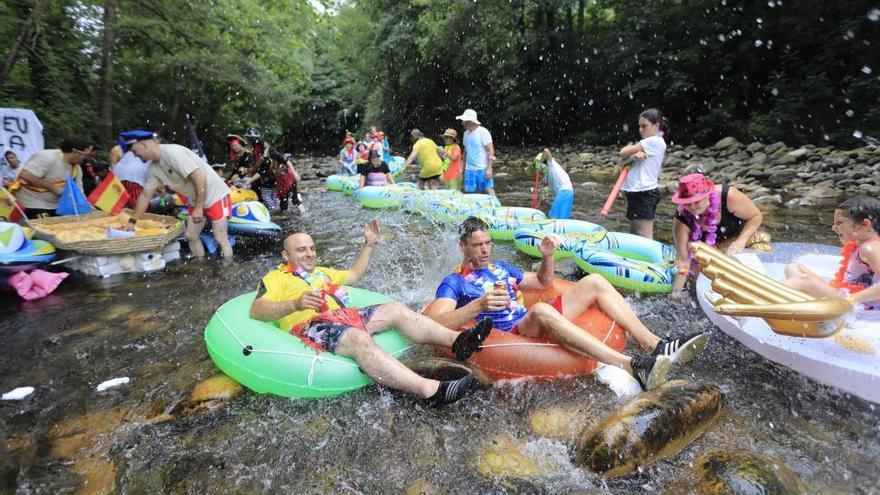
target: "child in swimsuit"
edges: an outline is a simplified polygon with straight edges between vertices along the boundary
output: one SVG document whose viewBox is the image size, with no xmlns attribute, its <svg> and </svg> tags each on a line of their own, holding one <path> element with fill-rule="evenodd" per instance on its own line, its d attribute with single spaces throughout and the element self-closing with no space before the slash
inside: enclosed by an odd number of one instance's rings
<svg viewBox="0 0 880 495">
<path fill-rule="evenodd" d="M 865 196 L 859 196 L 843 202 L 835 211 L 832 229 L 838 236 L 843 244 L 841 265 L 834 279 L 826 282 L 800 263 L 791 263 L 786 268 L 786 285 L 805 292 L 818 298 L 843 297 L 853 304 L 860 303 L 864 305 L 865 309 L 880 310 L 880 244 L 877 227 L 880 223 L 880 200 Z"/>
</svg>

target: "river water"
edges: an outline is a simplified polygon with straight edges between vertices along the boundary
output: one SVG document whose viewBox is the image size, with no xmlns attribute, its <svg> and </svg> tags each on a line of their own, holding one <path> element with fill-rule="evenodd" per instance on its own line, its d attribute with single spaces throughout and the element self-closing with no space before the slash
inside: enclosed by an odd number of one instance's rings
<svg viewBox="0 0 880 495">
<path fill-rule="evenodd" d="M 219 373 L 205 351 L 202 330 L 215 309 L 223 302 L 255 287 L 261 275 L 278 264 L 280 243 L 237 245 L 236 263 L 227 267 L 213 261 L 177 263 L 160 272 L 114 276 L 104 280 L 73 274 L 50 298 L 24 303 L 7 292 L 0 294 L 0 390 L 33 385 L 37 392 L 21 402 L 0 402 L 0 489 L 12 493 L 582 493 L 683 493 L 694 490 L 693 459 L 713 448 L 741 448 L 782 457 L 816 493 L 880 493 L 876 460 L 880 455 L 880 413 L 872 404 L 821 385 L 764 359 L 715 329 L 693 302 L 675 304 L 664 297 L 627 297 L 654 333 L 678 335 L 686 331 L 711 332 L 708 349 L 694 361 L 672 370 L 669 377 L 715 383 L 724 391 L 728 405 L 720 422 L 679 454 L 623 479 L 607 480 L 571 464 L 572 443 L 540 437 L 529 422 L 535 412 L 575 411 L 581 423 L 591 426 L 627 402 L 590 377 L 549 382 L 522 382 L 476 391 L 459 403 L 437 411 L 410 396 L 373 386 L 340 397 L 313 401 L 299 401 L 244 392 L 212 409 L 193 410 L 182 406 L 194 385 Z M 323 191 L 319 180 L 306 183 L 309 211 L 277 219 L 287 230 L 304 229 L 316 238 L 322 264 L 344 266 L 352 262 L 362 239 L 362 224 L 377 215 L 385 237 L 362 284 L 418 308 L 430 298 L 438 282 L 459 259 L 454 233 L 439 231 L 420 217 L 389 211 L 364 211 L 351 198 Z M 829 212 L 780 209 L 767 214 L 767 228 L 779 240 L 834 243 Z M 539 467 L 514 476 L 482 475 L 481 452 L 508 439 Z M 502 204 L 525 206 L 529 203 L 527 172 L 502 168 L 496 181 Z M 575 216 L 592 221 L 611 185 L 578 187 Z M 531 262 L 509 245 L 498 244 L 496 257 L 528 266 Z M 115 377 L 130 377 L 131 383 L 98 394 L 95 385 Z M 613 217 L 603 223 L 612 231 L 625 226 L 620 203 Z M 656 229 L 661 240 L 670 240 L 671 221 L 661 220 Z M 668 220 L 673 209 L 665 203 L 659 212 Z M 562 266 L 561 273 L 574 274 L 570 266 Z M 590 180 L 574 175 L 576 185 Z"/>
</svg>

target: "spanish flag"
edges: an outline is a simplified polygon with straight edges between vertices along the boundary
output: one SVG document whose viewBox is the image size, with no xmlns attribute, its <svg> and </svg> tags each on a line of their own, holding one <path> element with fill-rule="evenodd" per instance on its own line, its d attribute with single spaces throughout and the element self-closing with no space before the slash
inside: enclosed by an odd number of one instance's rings
<svg viewBox="0 0 880 495">
<path fill-rule="evenodd" d="M 22 218 L 21 212 L 23 211 L 23 207 L 7 189 L 1 186 L 0 187 L 0 213 L 0 221 L 6 221 L 16 223 Z"/>
<path fill-rule="evenodd" d="M 127 203 L 129 199 L 129 195 L 120 181 L 116 178 L 115 174 L 111 171 L 91 194 L 87 198 L 90 203 L 99 209 L 108 212 L 112 215 L 118 214 Z"/>
</svg>

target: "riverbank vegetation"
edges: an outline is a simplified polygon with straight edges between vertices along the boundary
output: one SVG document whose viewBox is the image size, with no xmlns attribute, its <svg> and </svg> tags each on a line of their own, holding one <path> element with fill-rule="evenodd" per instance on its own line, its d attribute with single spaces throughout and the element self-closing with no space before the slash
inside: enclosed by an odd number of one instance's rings
<svg viewBox="0 0 880 495">
<path fill-rule="evenodd" d="M 488 0 L 484 1 L 386 0 L 329 2 L 234 0 L 0 0 L 0 106 L 32 108 L 43 122 L 48 146 L 75 132 L 108 142 L 122 128 L 150 125 L 171 141 L 186 142 L 185 114 L 193 114 L 209 154 L 221 155 L 225 133 L 256 126 L 286 149 L 334 150 L 346 129 L 357 131 L 374 122 L 398 140 L 415 125 L 430 133 L 443 131 L 465 107 L 473 107 L 498 141 L 513 144 L 576 142 L 611 144 L 633 140 L 637 112 L 651 105 L 662 109 L 671 120 L 673 142 L 708 145 L 727 135 L 749 141 L 858 147 L 863 136 L 880 136 L 880 56 L 875 44 L 880 38 L 880 10 L 871 2 L 687 0 L 644 3 L 631 0 Z"/>
</svg>

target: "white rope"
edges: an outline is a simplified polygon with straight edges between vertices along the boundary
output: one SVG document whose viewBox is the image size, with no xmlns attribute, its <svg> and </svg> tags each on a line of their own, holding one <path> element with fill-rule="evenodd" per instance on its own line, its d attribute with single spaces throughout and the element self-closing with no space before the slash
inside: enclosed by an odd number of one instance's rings
<svg viewBox="0 0 880 495">
<path fill-rule="evenodd" d="M 607 341 L 610 337 L 616 325 L 616 320 L 613 320 L 608 332 L 604 339 L 602 340 L 603 344 L 607 342 Z"/>
<path fill-rule="evenodd" d="M 254 349 L 253 348 L 252 353 L 263 353 L 285 355 L 297 357 L 317 359 L 321 361 L 326 361 L 349 365 L 350 366 L 358 367 L 357 364 L 337 359 L 319 356 L 321 354 L 306 354 L 284 351 Z"/>
<path fill-rule="evenodd" d="M 242 348 L 242 349 L 246 349 L 246 345 L 243 343 L 226 323 L 224 319 L 218 313 L 217 315 L 218 319 L 229 332 L 232 335 Z"/>
<path fill-rule="evenodd" d="M 488 348 L 501 347 L 506 347 L 529 346 L 545 346 L 560 347 L 560 344 L 550 343 L 525 343 L 515 343 L 497 344 L 481 345 L 480 348 L 484 349 Z"/>
</svg>

